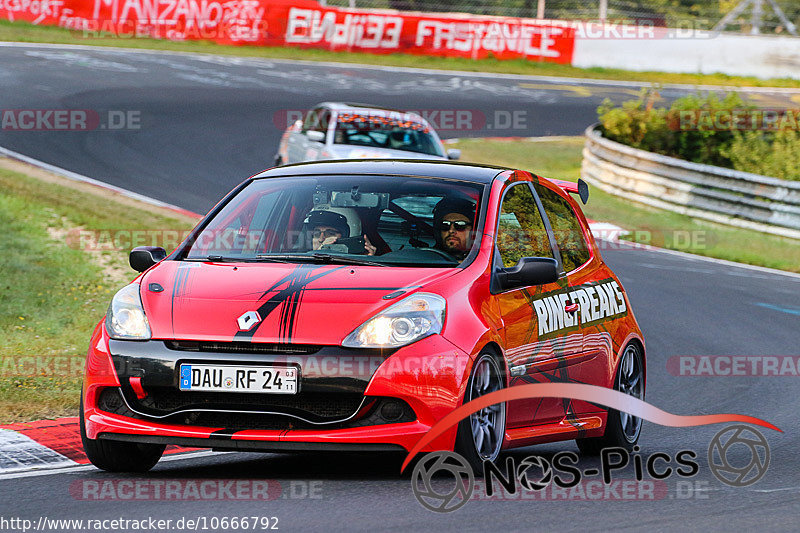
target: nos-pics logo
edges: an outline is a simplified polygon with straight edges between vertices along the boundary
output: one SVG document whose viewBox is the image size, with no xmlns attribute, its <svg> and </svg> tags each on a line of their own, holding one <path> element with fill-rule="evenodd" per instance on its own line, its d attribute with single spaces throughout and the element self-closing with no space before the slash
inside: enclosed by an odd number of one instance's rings
<svg viewBox="0 0 800 533">
<path fill-rule="evenodd" d="M 455 511 L 464 505 L 471 499 L 476 488 L 475 473 L 465 458 L 459 454 L 449 451 L 439 451 L 426 454 L 415 466 L 411 475 L 412 491 L 418 502 L 428 510 L 443 513 Z M 766 438 L 753 427 L 745 425 L 734 425 L 723 429 L 714 436 L 708 448 L 708 462 L 711 473 L 721 482 L 732 487 L 746 487 L 759 481 L 766 473 L 770 460 L 770 450 Z M 498 474 L 508 478 L 503 484 L 506 489 L 516 490 L 510 485 L 513 478 L 521 489 L 529 491 L 542 491 L 554 481 L 561 486 L 569 486 L 579 483 L 583 473 L 597 473 L 597 469 L 581 471 L 576 468 L 568 468 L 573 480 L 568 484 L 560 484 L 552 465 L 546 458 L 530 455 L 515 465 L 512 458 L 508 458 L 507 470 L 504 474 L 493 464 L 487 461 L 483 463 L 484 489 L 489 497 L 493 491 L 491 474 Z M 646 472 L 654 479 L 664 479 L 674 472 L 685 477 L 692 477 L 699 471 L 699 464 L 685 457 L 679 462 L 690 469 L 683 473 L 678 469 L 667 469 L 657 473 L 648 459 Z M 603 454 L 603 476 L 606 482 L 610 483 L 610 470 L 622 468 L 629 464 L 628 457 L 623 461 L 607 464 Z M 615 448 L 613 454 L 621 457 L 622 448 Z M 685 451 L 678 454 L 687 454 L 693 458 L 697 456 L 694 452 Z M 649 457 L 669 457 L 660 452 Z"/>
</svg>

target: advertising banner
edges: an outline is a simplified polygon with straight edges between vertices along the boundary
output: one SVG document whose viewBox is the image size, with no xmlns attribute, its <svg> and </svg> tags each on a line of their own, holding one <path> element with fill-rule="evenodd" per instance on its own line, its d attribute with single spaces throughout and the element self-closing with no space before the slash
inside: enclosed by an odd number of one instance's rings
<svg viewBox="0 0 800 533">
<path fill-rule="evenodd" d="M 576 30 L 561 24 L 528 19 L 457 14 L 441 14 L 323 7 L 311 0 L 0 0 L 0 18 L 61 27 L 78 31 L 88 38 L 111 34 L 124 38 L 143 37 L 176 40 L 206 40 L 224 44 L 287 46 L 385 54 L 399 52 L 415 54 L 472 58 L 525 59 L 568 64 L 572 61 Z"/>
</svg>

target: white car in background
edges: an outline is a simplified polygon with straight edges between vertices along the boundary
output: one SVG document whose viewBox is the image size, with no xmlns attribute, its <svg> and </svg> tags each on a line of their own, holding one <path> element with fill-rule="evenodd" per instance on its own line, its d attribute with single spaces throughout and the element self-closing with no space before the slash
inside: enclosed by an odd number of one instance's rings
<svg viewBox="0 0 800 533">
<path fill-rule="evenodd" d="M 275 165 L 317 160 L 334 159 L 390 158 L 401 159 L 452 160 L 460 158 L 460 149 L 446 149 L 436 132 L 424 118 L 414 113 L 373 107 L 367 105 L 325 102 L 313 107 L 302 120 L 298 120 L 283 133 L 275 159 Z"/>
</svg>

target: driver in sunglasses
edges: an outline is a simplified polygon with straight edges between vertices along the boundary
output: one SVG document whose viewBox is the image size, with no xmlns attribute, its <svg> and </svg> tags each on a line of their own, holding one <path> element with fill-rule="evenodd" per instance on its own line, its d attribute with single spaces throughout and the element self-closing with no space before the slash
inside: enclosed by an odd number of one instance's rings
<svg viewBox="0 0 800 533">
<path fill-rule="evenodd" d="M 454 198 L 445 198 L 438 202 L 434 209 L 434 234 L 436 242 L 435 247 L 446 252 L 460 260 L 465 258 L 472 246 L 474 236 L 473 227 L 473 222 L 475 211 L 475 204 L 469 200 Z"/>
</svg>

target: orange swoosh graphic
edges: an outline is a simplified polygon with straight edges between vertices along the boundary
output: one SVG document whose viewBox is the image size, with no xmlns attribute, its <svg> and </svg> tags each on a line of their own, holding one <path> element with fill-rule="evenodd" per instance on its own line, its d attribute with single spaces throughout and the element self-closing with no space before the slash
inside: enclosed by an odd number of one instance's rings
<svg viewBox="0 0 800 533">
<path fill-rule="evenodd" d="M 585 401 L 615 409 L 663 426 L 676 427 L 689 427 L 731 422 L 741 422 L 764 427 L 782 432 L 779 428 L 761 419 L 746 415 L 730 414 L 720 414 L 685 416 L 672 414 L 624 393 L 607 388 L 593 385 L 562 383 L 543 383 L 518 386 L 493 392 L 471 401 L 459 407 L 432 426 L 410 451 L 401 468 L 401 473 L 421 449 L 447 430 L 468 416 L 490 405 L 519 399 L 538 398 L 563 398 Z"/>
</svg>

